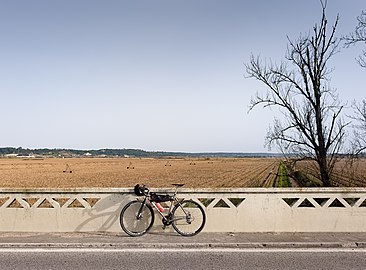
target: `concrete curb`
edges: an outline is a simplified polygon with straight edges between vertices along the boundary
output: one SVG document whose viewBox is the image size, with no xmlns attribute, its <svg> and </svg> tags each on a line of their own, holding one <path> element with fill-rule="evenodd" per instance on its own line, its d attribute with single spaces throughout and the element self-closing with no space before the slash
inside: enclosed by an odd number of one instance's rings
<svg viewBox="0 0 366 270">
<path fill-rule="evenodd" d="M 89 248 L 112 249 L 139 249 L 143 248 L 150 249 L 281 249 L 292 248 L 296 249 L 321 248 L 347 248 L 351 249 L 362 248 L 366 248 L 366 242 L 323 242 L 325 243 L 317 242 L 272 242 L 270 243 L 0 243 L 0 248 L 6 249 L 9 248 L 51 248 L 63 248 L 67 249 L 70 248 L 85 249 Z"/>
</svg>

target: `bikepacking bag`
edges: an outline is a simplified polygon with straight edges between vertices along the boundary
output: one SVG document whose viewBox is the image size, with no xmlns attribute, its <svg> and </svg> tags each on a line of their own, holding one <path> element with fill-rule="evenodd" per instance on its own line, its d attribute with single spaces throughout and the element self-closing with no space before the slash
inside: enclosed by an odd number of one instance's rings
<svg viewBox="0 0 366 270">
<path fill-rule="evenodd" d="M 157 194 L 153 192 L 150 193 L 151 199 L 151 201 L 157 202 L 160 203 L 160 202 L 173 201 L 173 197 L 167 194 Z"/>
</svg>

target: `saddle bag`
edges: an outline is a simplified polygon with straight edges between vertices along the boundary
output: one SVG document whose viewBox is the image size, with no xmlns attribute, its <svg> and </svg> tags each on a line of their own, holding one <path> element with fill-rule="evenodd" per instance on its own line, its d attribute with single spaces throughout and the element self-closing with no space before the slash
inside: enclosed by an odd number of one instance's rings
<svg viewBox="0 0 366 270">
<path fill-rule="evenodd" d="M 151 199 L 151 201 L 159 203 L 162 202 L 173 201 L 173 197 L 167 194 L 157 194 L 153 192 L 150 193 Z"/>
</svg>

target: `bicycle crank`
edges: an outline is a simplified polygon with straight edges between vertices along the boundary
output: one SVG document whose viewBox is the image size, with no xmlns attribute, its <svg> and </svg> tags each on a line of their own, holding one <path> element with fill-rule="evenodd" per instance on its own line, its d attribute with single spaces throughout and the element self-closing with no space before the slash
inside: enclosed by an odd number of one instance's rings
<svg viewBox="0 0 366 270">
<path fill-rule="evenodd" d="M 162 222 L 164 225 L 164 227 L 171 225 L 173 221 L 172 216 L 172 214 L 170 214 L 166 215 L 164 218 L 163 216 Z"/>
</svg>

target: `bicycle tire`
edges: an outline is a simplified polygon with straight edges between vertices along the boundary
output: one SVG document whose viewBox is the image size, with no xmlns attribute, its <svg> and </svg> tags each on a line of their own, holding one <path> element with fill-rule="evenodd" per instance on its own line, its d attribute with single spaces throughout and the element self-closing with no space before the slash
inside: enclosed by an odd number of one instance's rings
<svg viewBox="0 0 366 270">
<path fill-rule="evenodd" d="M 150 230 L 154 222 L 154 213 L 152 207 L 139 201 L 132 201 L 125 205 L 121 212 L 120 217 L 120 224 L 124 232 L 131 236 L 141 236 Z M 141 215 L 139 219 L 138 217 L 139 211 L 141 211 Z"/>
<path fill-rule="evenodd" d="M 183 201 L 175 205 L 172 211 L 172 225 L 174 229 L 178 233 L 183 236 L 193 236 L 201 232 L 205 225 L 206 221 L 206 216 L 204 211 L 200 204 L 192 200 L 183 200 Z"/>
</svg>

